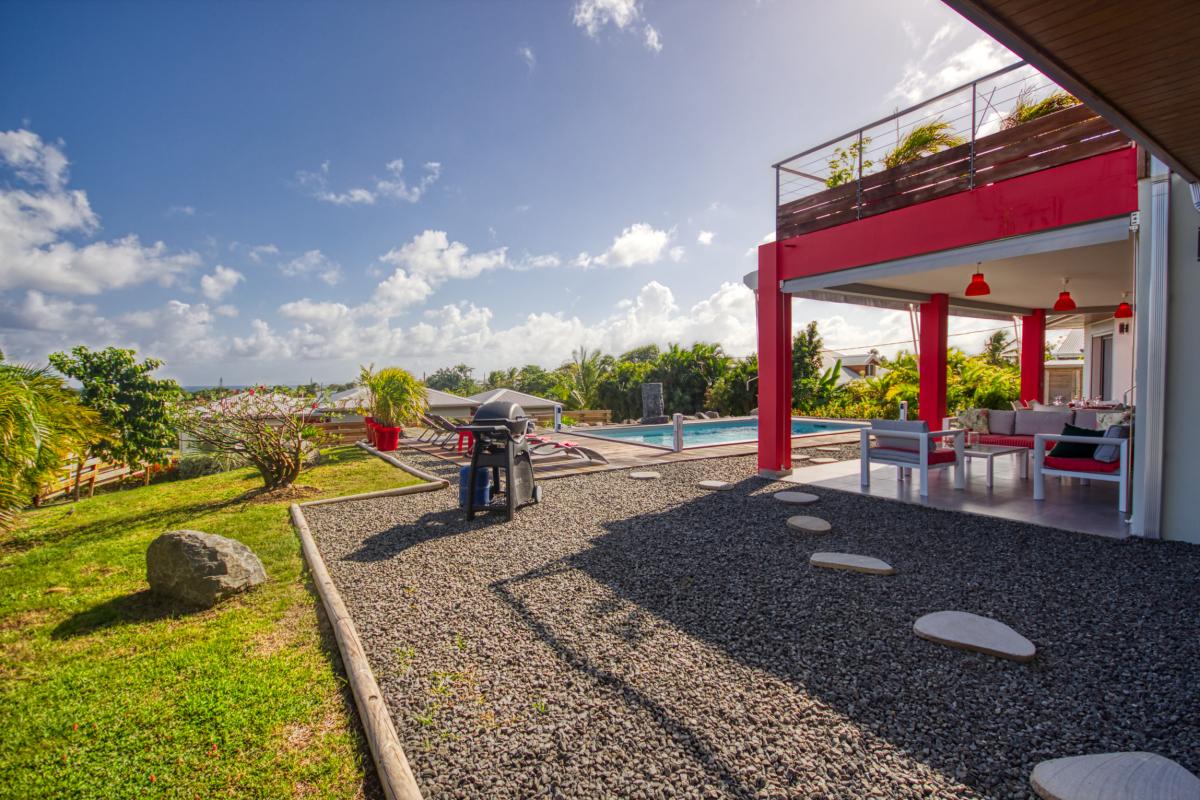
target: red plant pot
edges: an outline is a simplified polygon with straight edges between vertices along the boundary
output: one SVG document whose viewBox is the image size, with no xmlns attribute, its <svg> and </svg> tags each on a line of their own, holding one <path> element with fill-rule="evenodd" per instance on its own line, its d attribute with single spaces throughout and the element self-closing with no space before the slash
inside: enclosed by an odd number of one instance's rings
<svg viewBox="0 0 1200 800">
<path fill-rule="evenodd" d="M 398 444 L 401 431 L 401 427 L 378 426 L 376 434 L 376 448 L 380 451 L 393 451 L 397 449 Z"/>
</svg>

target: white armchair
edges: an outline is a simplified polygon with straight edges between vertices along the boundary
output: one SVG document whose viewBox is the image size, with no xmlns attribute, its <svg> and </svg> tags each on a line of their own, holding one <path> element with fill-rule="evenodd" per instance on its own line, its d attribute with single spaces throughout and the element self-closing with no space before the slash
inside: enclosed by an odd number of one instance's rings
<svg viewBox="0 0 1200 800">
<path fill-rule="evenodd" d="M 872 462 L 897 466 L 899 479 L 903 481 L 906 471 L 916 469 L 920 475 L 919 492 L 922 497 L 928 497 L 929 470 L 954 466 L 954 487 L 959 490 L 965 489 L 964 450 L 966 430 L 952 429 L 930 432 L 926 423 L 922 421 L 872 420 L 871 427 L 860 429 L 860 452 L 861 486 L 870 486 L 870 471 Z M 952 439 L 953 448 L 938 448 L 937 444 L 948 437 Z M 873 448 L 869 441 L 873 435 L 877 441 Z"/>
<path fill-rule="evenodd" d="M 1033 453 L 1033 487 L 1035 500 L 1045 500 L 1045 477 L 1050 476 L 1079 478 L 1085 480 L 1099 480 L 1119 483 L 1118 511 L 1125 514 L 1128 510 L 1129 439 L 1055 434 L 1035 434 Z M 1118 448 L 1118 459 L 1114 462 L 1097 461 L 1093 458 L 1053 457 L 1046 451 L 1049 442 L 1069 442 L 1095 445 L 1099 447 L 1111 446 Z"/>
</svg>

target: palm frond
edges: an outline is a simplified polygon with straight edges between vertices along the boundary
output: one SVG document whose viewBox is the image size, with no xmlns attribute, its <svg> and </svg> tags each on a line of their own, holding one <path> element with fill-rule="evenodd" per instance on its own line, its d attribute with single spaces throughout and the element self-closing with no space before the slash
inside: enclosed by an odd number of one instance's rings
<svg viewBox="0 0 1200 800">
<path fill-rule="evenodd" d="M 939 119 L 937 119 L 911 129 L 892 151 L 884 157 L 885 168 L 892 168 L 914 161 L 918 159 L 965 143 L 965 139 L 954 133 L 949 123 Z"/>
</svg>

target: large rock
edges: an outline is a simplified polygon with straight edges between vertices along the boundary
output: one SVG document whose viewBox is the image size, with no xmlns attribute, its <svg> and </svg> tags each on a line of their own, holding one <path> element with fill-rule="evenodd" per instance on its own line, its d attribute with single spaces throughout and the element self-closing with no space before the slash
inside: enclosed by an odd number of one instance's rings
<svg viewBox="0 0 1200 800">
<path fill-rule="evenodd" d="M 217 535 L 188 530 L 166 532 L 151 542 L 147 552 L 147 579 L 153 591 L 194 605 L 210 607 L 223 598 L 244 591 L 266 581 L 266 573 L 260 560 L 248 547 L 238 541 Z"/>
</svg>

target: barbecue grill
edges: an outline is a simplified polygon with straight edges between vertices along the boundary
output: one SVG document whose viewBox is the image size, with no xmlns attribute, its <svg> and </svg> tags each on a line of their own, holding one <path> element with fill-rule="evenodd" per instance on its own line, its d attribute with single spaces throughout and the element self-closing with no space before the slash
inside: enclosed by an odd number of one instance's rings
<svg viewBox="0 0 1200 800">
<path fill-rule="evenodd" d="M 505 511 L 510 522 L 518 507 L 540 500 L 540 488 L 536 486 L 529 449 L 528 435 L 533 427 L 533 420 L 527 416 L 520 405 L 510 401 L 492 401 L 483 404 L 476 411 L 471 423 L 459 429 L 473 433 L 474 441 L 471 453 L 471 463 L 467 473 L 466 510 L 469 521 L 480 511 Z M 479 469 L 490 470 L 491 496 L 503 495 L 503 505 L 492 502 L 481 508 L 475 507 L 477 475 Z M 500 473 L 503 469 L 504 475 L 503 489 L 501 488 Z"/>
</svg>

